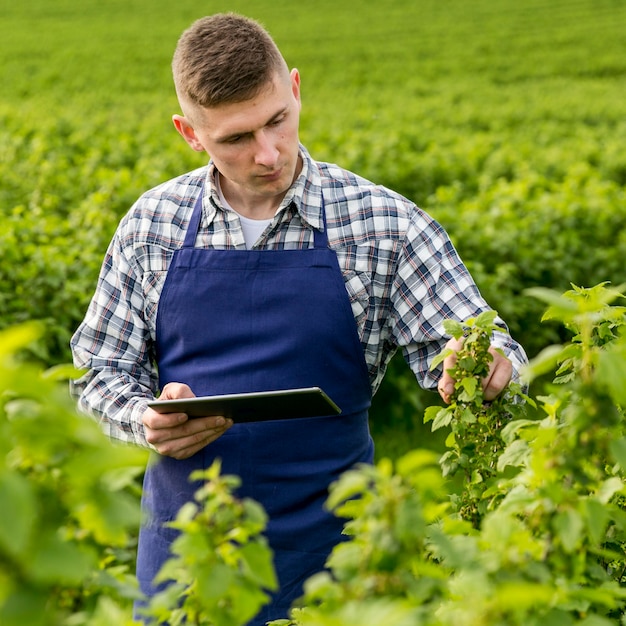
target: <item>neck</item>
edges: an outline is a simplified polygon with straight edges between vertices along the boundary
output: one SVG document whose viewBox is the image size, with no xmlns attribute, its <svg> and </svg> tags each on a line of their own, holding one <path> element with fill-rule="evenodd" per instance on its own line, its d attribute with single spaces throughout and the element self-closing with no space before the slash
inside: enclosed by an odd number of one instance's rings
<svg viewBox="0 0 626 626">
<path fill-rule="evenodd" d="M 241 193 L 239 189 L 231 184 L 228 180 L 218 172 L 217 177 L 218 182 L 222 195 L 230 206 L 239 214 L 245 217 L 256 220 L 269 219 L 273 218 L 285 194 L 284 193 L 278 196 L 253 196 Z"/>
</svg>

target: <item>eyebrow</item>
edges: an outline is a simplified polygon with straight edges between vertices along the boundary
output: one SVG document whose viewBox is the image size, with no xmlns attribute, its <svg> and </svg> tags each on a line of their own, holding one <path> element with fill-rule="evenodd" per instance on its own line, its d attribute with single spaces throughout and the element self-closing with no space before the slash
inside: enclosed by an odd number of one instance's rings
<svg viewBox="0 0 626 626">
<path fill-rule="evenodd" d="M 242 137 L 248 135 L 253 134 L 255 130 L 245 130 L 247 131 L 235 132 L 231 133 L 225 136 L 216 138 L 216 143 L 228 143 L 229 141 L 238 137 Z M 285 106 L 277 112 L 262 125 L 262 128 L 272 123 L 282 116 L 287 112 L 289 108 L 288 106 Z"/>
</svg>

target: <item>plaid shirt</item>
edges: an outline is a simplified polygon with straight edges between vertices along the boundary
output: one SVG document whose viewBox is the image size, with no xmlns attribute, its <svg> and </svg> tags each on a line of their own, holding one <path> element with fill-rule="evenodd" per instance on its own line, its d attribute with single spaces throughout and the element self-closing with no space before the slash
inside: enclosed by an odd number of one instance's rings
<svg viewBox="0 0 626 626">
<path fill-rule="evenodd" d="M 489 309 L 442 227 L 406 198 L 331 164 L 314 162 L 302 146 L 303 170 L 283 200 L 269 227 L 255 244 L 254 249 L 298 249 L 313 245 L 313 229 L 323 229 L 322 194 L 324 199 L 329 246 L 336 251 L 368 367 L 373 394 L 379 386 L 392 355 L 399 346 L 421 386 L 434 389 L 442 371 L 429 371 L 430 363 L 447 341 L 441 322 L 447 318 L 464 320 Z M 75 366 L 88 372 L 70 385 L 82 410 L 100 419 L 106 433 L 116 439 L 146 445 L 141 418 L 148 401 L 157 393 L 158 381 L 154 360 L 155 332 L 158 302 L 173 252 L 182 245 L 194 204 L 204 182 L 203 215 L 195 246 L 210 249 L 244 249 L 245 244 L 238 215 L 222 207 L 214 183 L 215 167 L 211 164 L 169 181 L 143 194 L 120 223 L 107 252 L 94 295 L 85 318 L 71 340 Z M 505 333 L 495 333 L 494 344 L 502 348 L 513 363 L 516 379 L 527 358 L 522 348 Z"/>
</svg>

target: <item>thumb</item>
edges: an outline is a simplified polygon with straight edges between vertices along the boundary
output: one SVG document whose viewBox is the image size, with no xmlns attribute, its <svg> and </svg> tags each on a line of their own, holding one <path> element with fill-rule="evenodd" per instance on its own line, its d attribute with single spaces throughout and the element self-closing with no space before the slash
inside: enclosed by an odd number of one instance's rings
<svg viewBox="0 0 626 626">
<path fill-rule="evenodd" d="M 195 395 L 189 386 L 183 383 L 172 382 L 165 385 L 160 396 L 160 399 L 172 399 L 193 398 Z"/>
<path fill-rule="evenodd" d="M 457 359 L 457 353 L 463 345 L 463 338 L 456 339 L 452 338 L 445 344 L 445 350 L 451 351 L 444 360 L 442 365 L 443 369 L 442 375 L 438 383 L 438 390 L 439 394 L 445 403 L 449 404 L 455 387 L 455 381 L 449 372 L 455 366 Z"/>
</svg>

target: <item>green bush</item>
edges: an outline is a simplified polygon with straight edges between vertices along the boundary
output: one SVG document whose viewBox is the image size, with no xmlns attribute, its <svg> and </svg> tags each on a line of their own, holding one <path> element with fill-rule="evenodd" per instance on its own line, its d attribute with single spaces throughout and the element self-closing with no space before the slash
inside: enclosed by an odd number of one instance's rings
<svg viewBox="0 0 626 626">
<path fill-rule="evenodd" d="M 0 517 L 0 622 L 5 626 L 100 626 L 104 624 L 125 624 L 130 599 L 139 595 L 132 568 L 134 540 L 140 519 L 139 495 L 135 480 L 143 470 L 146 456 L 142 451 L 112 446 L 94 422 L 77 414 L 67 392 L 67 383 L 58 381 L 70 373 L 59 369 L 45 372 L 34 366 L 16 362 L 15 355 L 35 339 L 39 331 L 34 326 L 21 326 L 0 333 L 0 497 L 3 513 Z"/>
<path fill-rule="evenodd" d="M 618 285 L 626 280 L 626 271 L 621 260 L 626 252 L 626 194 L 624 183 L 610 177 L 610 154 L 592 167 L 587 160 L 568 162 L 562 171 L 546 175 L 517 163 L 511 177 L 491 177 L 487 172 L 479 189 L 468 199 L 461 185 L 438 189 L 435 202 L 437 218 L 448 226 L 453 239 L 467 261 L 468 266 L 489 303 L 497 309 L 510 326 L 512 334 L 522 342 L 530 355 L 536 355 L 542 348 L 566 338 L 556 325 L 537 326 L 535 320 L 541 316 L 541 303 L 524 293 L 527 288 L 538 286 L 564 291 L 572 284 L 591 286 L 611 279 Z M 556 155 L 566 161 L 564 146 Z M 577 157 L 586 144 L 579 141 Z"/>
<path fill-rule="evenodd" d="M 445 455 L 416 448 L 393 463 L 389 458 L 345 473 L 331 488 L 327 506 L 346 519 L 347 540 L 337 546 L 328 560 L 328 570 L 308 579 L 301 605 L 274 626 L 360 626 L 365 623 L 383 623 L 387 626 L 562 625 L 607 626 L 626 623 L 626 431 L 623 410 L 626 400 L 626 308 L 620 291 L 601 284 L 589 289 L 576 288 L 563 295 L 539 288 L 530 294 L 549 306 L 544 319 L 560 322 L 572 335 L 571 342 L 546 349 L 533 361 L 529 376 L 542 376 L 556 369 L 556 379 L 542 395 L 519 403 L 522 388 L 513 385 L 499 401 L 485 405 L 479 383 L 491 358 L 487 350 L 495 312 L 447 328 L 451 334 L 468 336 L 455 368 L 455 391 L 451 405 L 431 407 L 424 416 L 439 430 L 448 429 Z M 0 337 L 0 496 L 9 514 L 0 519 L 0 621 L 8 626 L 131 624 L 130 601 L 140 596 L 129 565 L 139 517 L 137 478 L 147 461 L 144 451 L 110 444 L 92 421 L 75 413 L 65 387 L 57 382 L 70 373 L 61 368 L 45 372 L 13 357 L 38 335 L 32 325 L 5 331 Z M 194 502 L 182 508 L 172 525 L 181 532 L 160 575 L 175 585 L 151 601 L 149 611 L 160 620 L 209 626 L 242 626 L 265 601 L 275 582 L 270 552 L 263 536 L 266 516 L 257 503 L 235 499 L 236 477 L 220 477 L 218 464 L 194 478 L 205 480 Z"/>
<path fill-rule="evenodd" d="M 626 431 L 622 408 L 625 401 L 626 307 L 610 305 L 622 295 L 601 285 L 589 290 L 577 289 L 562 296 L 545 289 L 534 294 L 551 304 L 546 317 L 558 320 L 574 333 L 572 343 L 547 350 L 533 364 L 534 376 L 558 366 L 558 375 L 550 394 L 537 398 L 538 409 L 509 400 L 506 424 L 500 431 L 491 429 L 490 418 L 497 422 L 505 416 L 508 404 L 483 405 L 479 382 L 489 356 L 486 350 L 491 329 L 486 319 L 468 320 L 469 336 L 458 363 L 455 396 L 450 406 L 426 412 L 434 427 L 450 426 L 449 453 L 440 458 L 441 470 L 433 452 L 414 450 L 393 464 L 388 460 L 345 473 L 331 490 L 328 506 L 347 519 L 346 531 L 352 538 L 336 547 L 328 562 L 329 570 L 307 580 L 302 607 L 292 610 L 292 619 L 274 623 L 278 626 L 349 626 L 372 622 L 372 616 L 389 626 L 506 625 L 609 625 L 626 623 Z M 445 479 L 459 472 L 461 481 Z"/>
<path fill-rule="evenodd" d="M 276 590 L 277 580 L 273 565 L 272 552 L 263 533 L 266 527 L 267 516 L 261 505 L 250 499 L 239 499 L 232 495 L 240 484 L 239 477 L 220 475 L 221 463 L 217 460 L 210 468 L 192 473 L 190 479 L 203 481 L 195 496 L 195 500 L 183 506 L 170 526 L 181 532 L 171 547 L 172 557 L 163 565 L 156 578 L 156 582 L 171 582 L 151 600 L 145 612 L 158 623 L 166 623 L 172 626 L 191 623 L 199 625 L 240 626 L 249 622 L 270 599 L 268 592 Z"/>
</svg>

